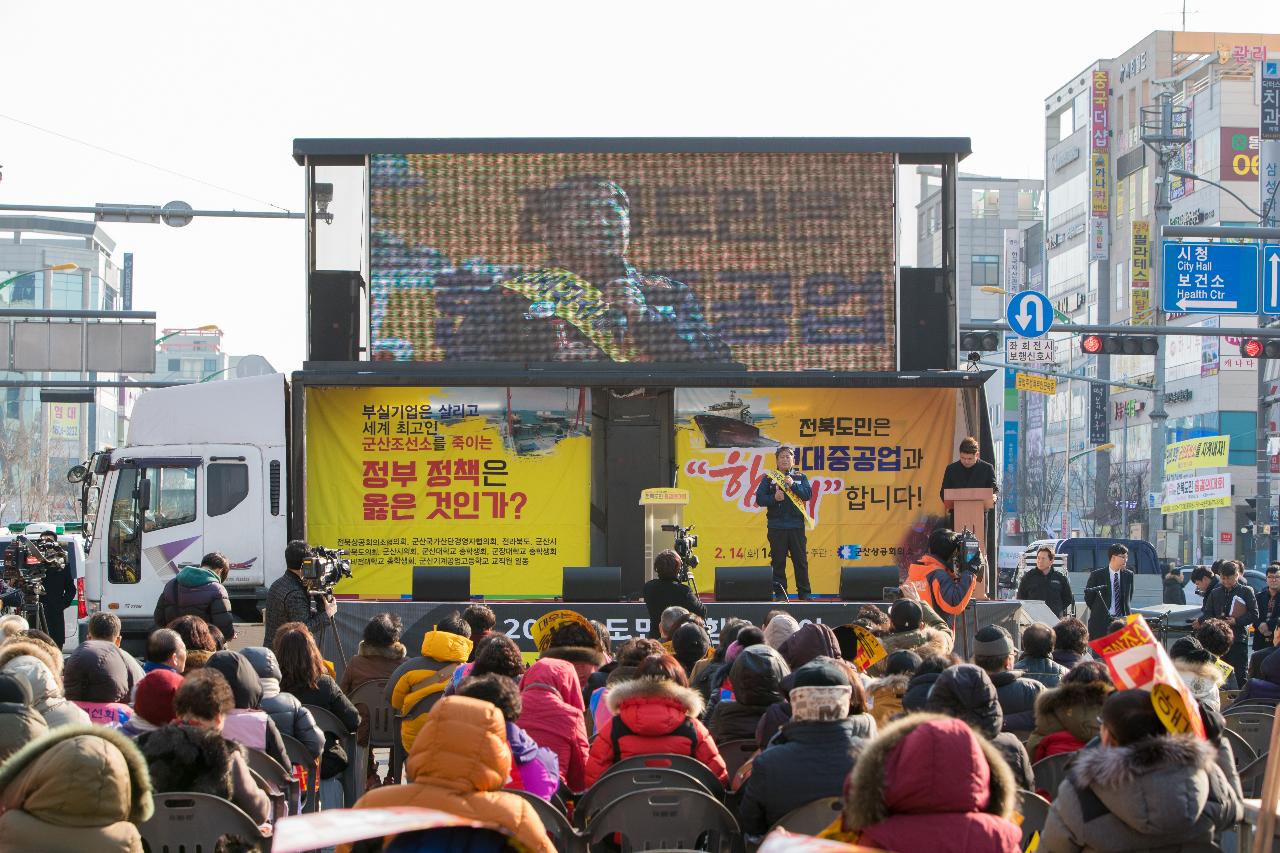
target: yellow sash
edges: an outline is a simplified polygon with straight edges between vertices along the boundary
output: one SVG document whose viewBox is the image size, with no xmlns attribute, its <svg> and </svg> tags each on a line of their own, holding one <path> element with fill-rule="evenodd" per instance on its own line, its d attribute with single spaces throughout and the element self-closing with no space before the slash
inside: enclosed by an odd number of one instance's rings
<svg viewBox="0 0 1280 853">
<path fill-rule="evenodd" d="M 531 303 L 549 302 L 554 305 L 553 315 L 570 323 L 615 362 L 627 362 L 635 359 L 637 354 L 627 335 L 622 346 L 618 344 L 611 330 L 597 328 L 597 324 L 606 317 L 608 310 L 599 289 L 574 273 L 559 268 L 547 268 L 529 272 L 501 282 L 500 286 L 525 298 Z"/>
<path fill-rule="evenodd" d="M 790 489 L 786 487 L 785 479 L 779 471 L 767 471 L 766 474 L 774 483 L 778 488 L 782 490 L 791 503 L 801 512 L 806 522 L 807 528 L 811 530 L 816 527 L 816 522 L 809 513 L 804 503 Z"/>
</svg>

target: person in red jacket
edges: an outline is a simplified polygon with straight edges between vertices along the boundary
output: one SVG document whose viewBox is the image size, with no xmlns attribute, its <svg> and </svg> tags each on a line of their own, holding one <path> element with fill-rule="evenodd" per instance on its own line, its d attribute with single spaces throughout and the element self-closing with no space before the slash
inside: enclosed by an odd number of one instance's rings
<svg viewBox="0 0 1280 853">
<path fill-rule="evenodd" d="M 632 756 L 665 753 L 690 755 L 705 765 L 724 783 L 728 780 L 727 766 L 710 734 L 698 718 L 704 706 L 699 693 L 688 688 L 685 673 L 677 660 L 670 654 L 647 656 L 637 669 L 636 677 L 613 688 L 607 698 L 608 706 L 615 714 L 598 732 L 592 744 L 586 767 L 586 783 L 589 788 L 613 765 Z"/>
<path fill-rule="evenodd" d="M 520 685 L 523 710 L 520 719 L 521 727 L 538 745 L 552 750 L 557 756 L 561 778 L 572 791 L 579 792 L 586 789 L 585 770 L 588 748 L 584 713 L 585 705 L 577 672 L 573 664 L 568 661 L 555 658 L 543 658 L 534 663 L 522 676 Z"/>
</svg>

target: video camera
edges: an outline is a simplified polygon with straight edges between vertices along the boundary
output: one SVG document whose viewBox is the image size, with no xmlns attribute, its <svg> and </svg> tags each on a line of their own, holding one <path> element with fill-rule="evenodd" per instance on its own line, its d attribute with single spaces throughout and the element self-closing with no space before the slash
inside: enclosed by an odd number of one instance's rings
<svg viewBox="0 0 1280 853">
<path fill-rule="evenodd" d="M 675 525 L 662 525 L 662 530 L 675 533 L 673 549 L 680 558 L 682 565 L 680 572 L 676 579 L 679 583 L 691 583 L 693 579 L 691 570 L 697 567 L 699 560 L 692 550 L 698 546 L 698 536 L 690 534 L 694 526 L 682 527 Z"/>
<path fill-rule="evenodd" d="M 983 576 L 986 566 L 979 541 L 975 535 L 967 528 L 955 534 L 955 549 L 953 557 L 957 571 L 963 571 L 967 570 L 979 577 Z"/>
<path fill-rule="evenodd" d="M 4 579 L 9 585 L 22 590 L 25 595 L 38 596 L 44 593 L 43 584 L 48 572 L 66 569 L 67 557 L 62 546 L 54 539 L 33 539 L 21 534 L 15 537 L 4 557 Z"/>
<path fill-rule="evenodd" d="M 330 594 L 339 581 L 353 576 L 350 561 L 345 558 L 347 551 L 339 549 L 329 549 L 322 546 L 315 546 L 310 549 L 310 556 L 302 562 L 301 573 L 303 582 L 309 592 L 316 594 Z"/>
</svg>

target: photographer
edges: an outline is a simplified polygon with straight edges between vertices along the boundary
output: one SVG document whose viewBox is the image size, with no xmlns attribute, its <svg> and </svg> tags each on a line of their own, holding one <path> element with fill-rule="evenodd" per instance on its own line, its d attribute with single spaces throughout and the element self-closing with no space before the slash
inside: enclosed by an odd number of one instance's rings
<svg viewBox="0 0 1280 853">
<path fill-rule="evenodd" d="M 946 528 L 938 528 L 931 533 L 928 544 L 929 552 L 908 568 L 908 583 L 915 587 L 921 600 L 939 612 L 950 628 L 954 629 L 955 619 L 966 607 L 986 571 L 980 550 L 970 562 L 960 562 L 965 556 L 965 536 Z"/>
<path fill-rule="evenodd" d="M 66 640 L 64 610 L 76 600 L 76 590 L 74 570 L 68 566 L 65 552 L 58 543 L 56 531 L 47 524 L 29 524 L 22 535 L 16 537 L 6 558 L 6 570 L 8 583 L 23 593 L 20 605 L 28 600 L 33 593 L 39 590 L 38 599 L 43 608 L 48 633 L 61 648 Z M 33 565 L 25 562 L 28 555 L 39 558 L 40 562 Z M 12 603 L 14 596 L 6 597 L 6 603 Z M 37 536 L 36 542 L 29 539 L 31 535 Z"/>
<path fill-rule="evenodd" d="M 656 577 L 645 584 L 642 591 L 642 597 L 650 615 L 650 638 L 658 639 L 661 615 L 668 607 L 679 606 L 705 619 L 707 612 L 706 608 L 683 579 L 687 578 L 681 557 L 672 549 L 661 551 L 654 559 L 654 570 Z"/>
<path fill-rule="evenodd" d="M 318 633 L 336 613 L 336 603 L 331 595 L 316 595 L 309 591 L 302 578 L 303 563 L 311 556 L 311 550 L 303 540 L 293 540 L 288 543 L 285 552 L 286 572 L 270 586 L 267 595 L 264 622 L 264 643 L 271 645 L 280 626 L 289 622 L 303 622 L 313 633 Z"/>
</svg>

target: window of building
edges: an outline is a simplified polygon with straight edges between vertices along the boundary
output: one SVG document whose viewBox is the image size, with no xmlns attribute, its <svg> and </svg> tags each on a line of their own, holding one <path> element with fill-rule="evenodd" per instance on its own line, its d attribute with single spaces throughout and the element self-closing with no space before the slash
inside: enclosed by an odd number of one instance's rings
<svg viewBox="0 0 1280 853">
<path fill-rule="evenodd" d="M 21 302 L 35 304 L 37 289 L 37 274 L 28 274 L 20 277 L 11 285 L 11 303 L 17 303 Z"/>
<path fill-rule="evenodd" d="M 182 368 L 182 363 L 181 359 L 174 359 L 172 358 L 167 360 L 168 366 L 168 372 L 175 373 L 181 372 Z"/>
<path fill-rule="evenodd" d="M 1115 189 L 1116 197 L 1115 206 L 1116 218 L 1118 222 L 1124 220 L 1126 212 L 1125 201 L 1125 196 L 1126 178 L 1121 178 L 1115 181 Z"/>
<path fill-rule="evenodd" d="M 53 282 L 51 308 L 56 309 L 82 309 L 82 279 L 79 273 L 55 272 L 52 274 Z"/>
<path fill-rule="evenodd" d="M 1042 190 L 1036 189 L 1019 189 L 1018 194 L 1018 208 L 1019 218 L 1037 218 L 1041 215 L 1042 195 Z"/>
<path fill-rule="evenodd" d="M 5 419 L 21 420 L 21 388 L 15 387 L 5 388 Z"/>
<path fill-rule="evenodd" d="M 1000 191 L 996 189 L 973 189 L 971 193 L 972 205 L 972 216 L 976 218 L 999 215 Z"/>
<path fill-rule="evenodd" d="M 212 373 L 218 370 L 218 359 L 204 359 L 203 364 L 203 369 L 206 374 Z"/>
<path fill-rule="evenodd" d="M 1090 106 L 1090 90 L 1087 88 L 1075 96 L 1073 103 L 1073 132 L 1081 129 L 1089 125 L 1091 117 Z"/>
<path fill-rule="evenodd" d="M 1140 173 L 1141 201 L 1142 217 L 1148 217 L 1151 211 L 1150 206 L 1150 166 L 1144 166 Z"/>
<path fill-rule="evenodd" d="M 1127 308 L 1129 299 L 1127 274 L 1128 270 L 1128 264 L 1124 262 L 1120 262 L 1115 265 L 1114 287 L 1115 299 L 1115 310 L 1122 311 Z"/>
<path fill-rule="evenodd" d="M 999 286 L 999 275 L 1000 257 L 996 255 L 973 255 L 972 259 L 971 274 L 971 285 L 976 286 Z"/>
<path fill-rule="evenodd" d="M 107 311 L 116 310 L 117 306 L 116 303 L 117 295 L 115 290 L 109 287 L 104 287 L 103 294 L 102 310 Z"/>
<path fill-rule="evenodd" d="M 1084 282 L 1088 263 L 1087 252 L 1087 245 L 1081 244 L 1047 259 L 1048 273 L 1048 294 L 1054 298 Z"/>
<path fill-rule="evenodd" d="M 1049 203 L 1050 227 L 1054 228 L 1063 223 L 1084 213 L 1088 192 L 1088 175 L 1083 172 L 1049 190 Z"/>
</svg>

